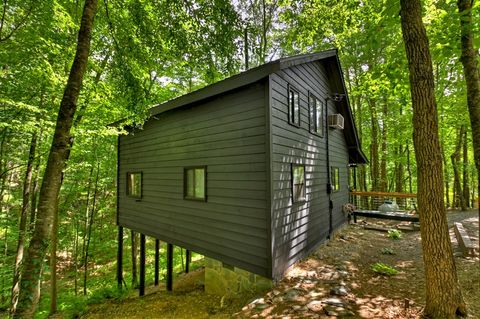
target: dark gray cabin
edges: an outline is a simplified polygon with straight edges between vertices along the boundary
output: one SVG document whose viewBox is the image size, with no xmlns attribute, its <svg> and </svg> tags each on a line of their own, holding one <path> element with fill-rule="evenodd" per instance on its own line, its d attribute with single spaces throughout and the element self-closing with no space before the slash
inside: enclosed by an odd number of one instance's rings
<svg viewBox="0 0 480 319">
<path fill-rule="evenodd" d="M 118 225 L 178 246 L 197 252 L 226 263 L 272 279 L 280 279 L 289 266 L 306 255 L 346 221 L 341 207 L 349 201 L 348 168 L 350 164 L 366 163 L 357 135 L 336 50 L 278 59 L 152 108 L 150 117 L 141 128 L 130 128 L 128 135 L 120 136 L 118 143 Z"/>
</svg>

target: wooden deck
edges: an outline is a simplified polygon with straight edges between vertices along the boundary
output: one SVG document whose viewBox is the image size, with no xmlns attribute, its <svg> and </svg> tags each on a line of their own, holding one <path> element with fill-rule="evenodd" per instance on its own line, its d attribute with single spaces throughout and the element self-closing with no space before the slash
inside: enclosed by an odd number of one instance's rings
<svg viewBox="0 0 480 319">
<path fill-rule="evenodd" d="M 357 216 L 369 217 L 370 218 L 384 219 L 404 221 L 419 222 L 419 216 L 417 215 L 413 215 L 404 213 L 394 212 L 383 212 L 372 210 L 357 210 L 353 212 L 353 214 L 354 222 L 357 223 Z"/>
</svg>

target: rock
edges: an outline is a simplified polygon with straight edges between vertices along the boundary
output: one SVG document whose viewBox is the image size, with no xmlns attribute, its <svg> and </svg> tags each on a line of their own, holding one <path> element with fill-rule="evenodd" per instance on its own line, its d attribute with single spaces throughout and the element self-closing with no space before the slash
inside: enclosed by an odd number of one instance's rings
<svg viewBox="0 0 480 319">
<path fill-rule="evenodd" d="M 348 295 L 348 292 L 345 286 L 336 286 L 338 287 L 334 287 L 330 290 L 330 294 L 333 295 L 340 296 L 344 296 Z"/>
<path fill-rule="evenodd" d="M 300 290 L 296 289 L 291 289 L 287 291 L 284 296 L 286 300 L 291 301 L 295 301 L 297 297 L 301 294 Z"/>
<path fill-rule="evenodd" d="M 315 300 L 307 304 L 306 307 L 310 310 L 314 312 L 319 312 L 323 310 L 323 305 L 321 301 Z"/>
<path fill-rule="evenodd" d="M 339 273 L 338 274 L 343 277 L 346 277 L 350 274 L 346 271 L 342 270 L 337 272 Z"/>
<path fill-rule="evenodd" d="M 340 307 L 344 307 L 345 305 L 345 303 L 341 300 L 337 298 L 327 298 L 320 301 L 324 304 Z"/>
<path fill-rule="evenodd" d="M 299 305 L 293 305 L 292 308 L 294 311 L 301 311 L 303 307 Z"/>
<path fill-rule="evenodd" d="M 328 316 L 333 316 L 337 318 L 341 318 L 352 317 L 356 315 L 353 312 L 346 309 L 342 307 L 339 307 L 328 305 L 323 308 L 323 309 L 325 313 Z"/>
</svg>

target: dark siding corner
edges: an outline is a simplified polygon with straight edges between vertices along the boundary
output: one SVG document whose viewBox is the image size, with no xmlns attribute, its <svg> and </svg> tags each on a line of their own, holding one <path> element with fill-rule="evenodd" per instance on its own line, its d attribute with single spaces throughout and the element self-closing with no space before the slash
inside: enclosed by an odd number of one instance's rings
<svg viewBox="0 0 480 319">
<path fill-rule="evenodd" d="M 326 138 L 310 133 L 309 118 L 308 95 L 309 91 L 323 102 L 331 90 L 328 78 L 330 76 L 319 61 L 294 66 L 271 75 L 272 96 L 271 100 L 272 118 L 272 191 L 273 195 L 272 208 L 272 226 L 273 278 L 281 278 L 286 270 L 298 260 L 304 257 L 313 249 L 327 239 L 329 230 L 328 196 L 326 190 L 327 179 L 326 158 Z M 342 130 L 329 130 L 329 140 L 331 153 L 330 160 L 332 166 L 340 167 L 340 190 L 331 196 L 334 204 L 333 217 L 333 227 L 337 228 L 345 222 L 341 209 L 342 205 L 348 201 L 347 175 L 348 153 L 344 135 Z M 306 202 L 292 203 L 291 182 L 291 163 L 305 165 L 306 177 Z M 299 90 L 301 109 L 301 122 L 299 128 L 293 126 L 288 123 L 288 105 L 287 101 L 288 93 L 287 88 L 289 84 Z M 338 113 L 335 104 L 328 102 L 329 114 Z"/>
</svg>

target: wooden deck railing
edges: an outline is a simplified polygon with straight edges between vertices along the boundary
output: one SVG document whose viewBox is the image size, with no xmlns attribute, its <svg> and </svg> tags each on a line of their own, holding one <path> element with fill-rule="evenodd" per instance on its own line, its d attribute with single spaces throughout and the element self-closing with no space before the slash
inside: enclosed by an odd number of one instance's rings
<svg viewBox="0 0 480 319">
<path fill-rule="evenodd" d="M 400 210 L 412 210 L 416 208 L 416 194 L 412 193 L 385 192 L 370 192 L 358 191 L 354 190 L 350 192 L 350 202 L 355 205 L 357 209 L 374 210 L 378 210 L 378 207 L 388 200 L 396 202 Z"/>
</svg>

